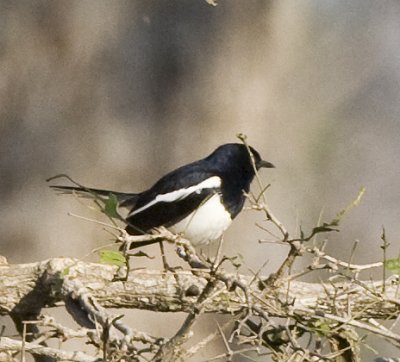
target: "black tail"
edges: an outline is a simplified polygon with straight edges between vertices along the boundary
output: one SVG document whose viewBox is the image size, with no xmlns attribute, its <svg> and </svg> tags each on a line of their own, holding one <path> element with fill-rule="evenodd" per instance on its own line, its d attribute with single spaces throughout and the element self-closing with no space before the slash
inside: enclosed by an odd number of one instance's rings
<svg viewBox="0 0 400 362">
<path fill-rule="evenodd" d="M 90 188 L 84 186 L 78 183 L 71 178 L 65 174 L 61 174 L 50 178 L 46 180 L 48 182 L 60 178 L 66 178 L 77 186 L 60 186 L 52 185 L 49 187 L 62 194 L 71 194 L 90 199 L 97 199 L 101 197 L 108 197 L 112 194 L 116 197 L 120 207 L 124 207 L 130 209 L 134 207 L 138 200 L 140 194 L 136 193 L 129 193 L 117 192 L 109 190 Z M 131 245 L 130 249 L 134 249 L 140 247 L 156 243 L 161 241 L 157 239 L 155 240 L 151 240 L 133 243 Z M 134 227 L 128 223 L 126 230 L 130 235 L 136 235 L 145 234 L 146 232 Z"/>
<path fill-rule="evenodd" d="M 57 191 L 61 194 L 76 194 L 77 196 L 91 199 L 95 199 L 102 196 L 110 196 L 112 193 L 117 199 L 120 207 L 131 208 L 136 204 L 138 198 L 138 194 L 134 193 L 125 193 L 99 189 L 82 187 L 80 186 L 51 186 L 49 187 Z"/>
</svg>

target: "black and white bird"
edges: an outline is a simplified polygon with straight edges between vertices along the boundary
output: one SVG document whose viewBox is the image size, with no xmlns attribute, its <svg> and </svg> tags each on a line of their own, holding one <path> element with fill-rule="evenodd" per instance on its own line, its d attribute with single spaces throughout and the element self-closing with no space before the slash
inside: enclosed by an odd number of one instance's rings
<svg viewBox="0 0 400 362">
<path fill-rule="evenodd" d="M 242 209 L 252 181 L 255 175 L 255 171 L 263 167 L 270 168 L 275 167 L 271 163 L 263 160 L 255 149 L 251 147 L 247 148 L 244 144 L 229 143 L 219 146 L 215 151 L 205 158 L 183 166 L 165 175 L 147 190 L 139 193 L 127 193 L 82 187 L 68 186 L 50 186 L 64 193 L 74 193 L 85 197 L 108 196 L 112 193 L 117 199 L 120 207 L 129 209 L 126 219 L 126 230 L 131 236 L 146 233 L 157 227 L 164 226 L 172 232 L 177 234 L 181 234 L 192 242 L 195 246 L 208 243 L 221 237 L 224 232 Z"/>
</svg>

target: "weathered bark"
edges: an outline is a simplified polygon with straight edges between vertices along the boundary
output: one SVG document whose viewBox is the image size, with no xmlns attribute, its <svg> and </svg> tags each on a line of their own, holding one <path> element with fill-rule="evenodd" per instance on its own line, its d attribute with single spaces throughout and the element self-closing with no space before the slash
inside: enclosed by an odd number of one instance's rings
<svg viewBox="0 0 400 362">
<path fill-rule="evenodd" d="M 0 266 L 0 315 L 10 314 L 14 309 L 27 310 L 40 309 L 43 305 L 50 306 L 63 300 L 62 284 L 66 277 L 72 284 L 75 279 L 85 286 L 101 305 L 108 308 L 133 308 L 164 312 L 188 312 L 193 309 L 197 300 L 197 296 L 191 296 L 194 290 L 202 291 L 206 283 L 205 279 L 188 271 L 164 272 L 143 269 L 131 271 L 127 282 L 113 281 L 119 269 L 115 266 L 88 263 L 68 258 L 56 258 L 36 263 Z M 284 283 L 277 288 L 259 289 L 257 280 L 250 276 L 232 275 L 232 278 L 238 279 L 247 286 L 254 303 L 271 316 L 287 317 L 290 308 L 290 313 L 300 313 L 311 309 L 324 314 L 346 315 L 350 309 L 353 319 L 375 318 L 380 319 L 396 318 L 400 309 L 400 301 L 396 294 L 399 282 L 393 278 L 386 281 L 385 294 L 381 293 L 382 289 L 382 282 L 373 281 L 336 283 L 334 286 L 292 281 L 288 284 Z M 204 311 L 216 313 L 236 313 L 248 305 L 242 290 L 237 288 L 232 292 L 228 291 L 224 283 L 219 282 L 218 291 L 206 305 Z M 206 273 L 200 270 L 197 274 Z"/>
</svg>

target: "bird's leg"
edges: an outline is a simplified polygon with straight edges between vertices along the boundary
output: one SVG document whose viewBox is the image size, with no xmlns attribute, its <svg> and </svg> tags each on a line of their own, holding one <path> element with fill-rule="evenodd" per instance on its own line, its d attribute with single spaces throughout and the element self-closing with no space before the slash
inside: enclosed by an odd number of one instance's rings
<svg viewBox="0 0 400 362">
<path fill-rule="evenodd" d="M 156 227 L 158 228 L 154 228 L 153 233 L 154 236 L 158 236 L 160 238 L 159 245 L 162 259 L 163 265 L 165 271 L 169 271 L 173 273 L 178 269 L 183 269 L 180 267 L 171 267 L 167 261 L 167 259 L 163 242 L 166 241 L 170 243 L 175 243 L 179 236 L 174 234 L 164 227 Z"/>
<path fill-rule="evenodd" d="M 220 264 L 222 252 L 223 238 L 223 236 L 221 236 L 218 241 L 218 247 L 215 255 L 213 259 L 212 258 L 210 259 L 209 257 L 209 262 L 212 264 L 213 268 L 218 268 Z"/>
<path fill-rule="evenodd" d="M 164 247 L 164 245 L 162 239 L 159 243 L 160 250 L 162 259 L 163 265 L 165 271 L 171 271 L 173 270 L 168 263 L 167 260 Z"/>
</svg>

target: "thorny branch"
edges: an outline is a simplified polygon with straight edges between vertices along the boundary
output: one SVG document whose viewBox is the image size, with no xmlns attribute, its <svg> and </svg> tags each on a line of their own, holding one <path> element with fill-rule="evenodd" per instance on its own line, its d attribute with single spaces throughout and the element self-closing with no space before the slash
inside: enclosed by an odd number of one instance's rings
<svg viewBox="0 0 400 362">
<path fill-rule="evenodd" d="M 39 355 L 44 355 L 55 359 L 56 360 L 61 360 L 77 362 L 100 362 L 103 360 L 100 358 L 91 356 L 82 352 L 70 352 L 59 349 L 53 348 L 45 347 L 39 344 L 26 342 L 25 343 L 10 338 L 4 337 L 0 337 L 0 351 L 4 352 L 8 351 L 17 352 L 21 351 L 23 347 L 26 352 Z"/>
<path fill-rule="evenodd" d="M 253 167 L 256 177 L 257 182 L 260 189 L 260 193 L 258 197 L 252 200 L 252 208 L 265 212 L 266 220 L 270 221 L 278 228 L 282 235 L 282 241 L 285 242 L 289 239 L 289 234 L 287 230 L 283 224 L 272 212 L 270 208 L 267 203 L 266 199 L 265 192 L 267 188 L 262 182 L 255 164 L 254 157 L 252 153 L 249 148 L 247 141 L 247 136 L 241 133 L 236 136 L 243 142 L 246 147 L 248 151 L 251 158 Z M 262 201 L 260 204 L 260 198 Z"/>
<path fill-rule="evenodd" d="M 361 281 L 358 276 L 363 271 L 385 266 L 387 242 L 383 232 L 385 261 L 363 265 L 340 260 L 328 254 L 321 248 L 306 244 L 319 233 L 336 231 L 340 220 L 347 211 L 358 203 L 364 191 L 362 190 L 355 201 L 340 212 L 333 221 L 316 226 L 307 236 L 301 231 L 300 237 L 291 237 L 284 225 L 272 212 L 265 197 L 266 186 L 262 184 L 253 160 L 253 165 L 260 190 L 259 195 L 248 194 L 252 209 L 263 212 L 266 222 L 275 226 L 281 235 L 276 242 L 290 246 L 289 253 L 276 272 L 262 277 L 258 271 L 249 276 L 223 271 L 222 264 L 233 260 L 220 256 L 220 248 L 215 260 L 200 258 L 190 242 L 161 228 L 148 235 L 129 235 L 114 223 L 110 226 L 119 233 L 117 238 L 124 253 L 123 258 L 129 258 L 131 246 L 157 241 L 166 241 L 175 246 L 178 255 L 192 268 L 186 271 L 170 268 L 164 259 L 165 271 L 130 270 L 129 259 L 124 267 L 85 263 L 74 259 L 62 258 L 24 265 L 9 265 L 3 260 L 0 264 L 0 315 L 10 314 L 19 326 L 33 326 L 21 341 L 0 336 L 0 352 L 14 353 L 24 351 L 34 354 L 36 362 L 66 359 L 73 361 L 185 361 L 219 337 L 226 351 L 207 360 L 231 360 L 236 354 L 245 355 L 250 352 L 261 356 L 269 354 L 274 361 L 345 361 L 359 362 L 359 349 L 365 338 L 358 337 L 357 330 L 380 337 L 400 348 L 400 335 L 393 330 L 382 325 L 377 320 L 397 320 L 400 309 L 399 276 L 387 277 L 384 271 L 382 281 Z M 151 310 L 161 312 L 186 312 L 187 316 L 172 338 L 153 336 L 134 329 L 123 322 L 123 316 L 110 314 L 106 308 L 130 308 Z M 199 317 L 206 313 L 222 313 L 231 315 L 231 320 L 195 345 L 187 346 Z M 50 348 L 44 344 L 53 337 L 62 341 L 72 338 L 83 338 L 96 349 L 95 355 Z M 75 331 L 42 314 L 42 308 L 58 305 L 62 302 L 81 327 Z M 299 276 L 320 269 L 332 271 L 332 277 L 322 283 L 306 283 L 298 281 Z M 306 253 L 313 256 L 312 262 L 304 270 L 292 273 L 292 268 L 297 257 Z M 246 145 L 252 158 L 244 135 L 240 134 L 239 139 Z M 106 198 L 96 204 L 110 204 Z M 303 335 L 308 335 L 308 343 L 304 343 Z M 266 226 L 261 228 L 273 235 Z"/>
<path fill-rule="evenodd" d="M 86 335 L 98 349 L 104 351 L 102 343 L 107 343 L 106 353 L 110 354 L 119 348 L 133 360 L 147 360 L 140 356 L 156 354 L 168 350 L 174 339 L 168 340 L 147 335 L 142 332 L 134 331 L 115 316 L 110 315 L 104 308 L 142 308 L 163 311 L 185 311 L 190 314 L 186 322 L 176 336 L 186 336 L 177 342 L 171 350 L 173 356 L 179 356 L 182 352 L 179 347 L 186 341 L 195 320 L 200 313 L 229 313 L 240 323 L 245 312 L 248 321 L 258 317 L 259 323 L 258 330 L 245 323 L 235 328 L 235 332 L 241 343 L 253 343 L 257 339 L 263 346 L 270 346 L 278 338 L 271 333 L 263 333 L 280 325 L 271 321 L 271 317 L 291 318 L 295 321 L 303 321 L 308 327 L 322 320 L 329 321 L 329 330 L 346 325 L 356 327 L 381 336 L 400 344 L 400 336 L 369 323 L 368 319 L 396 318 L 399 310 L 399 301 L 397 290 L 399 281 L 394 277 L 386 280 L 385 299 L 375 292 L 382 290 L 382 282 L 365 282 L 359 285 L 350 280 L 332 285 L 313 284 L 291 281 L 288 295 L 286 282 L 279 287 L 259 289 L 259 284 L 251 277 L 223 272 L 219 267 L 204 263 L 208 268 L 186 271 L 164 272 L 144 270 L 132 270 L 126 282 L 113 282 L 114 276 L 118 269 L 114 266 L 85 263 L 72 259 L 52 259 L 41 263 L 17 265 L 3 265 L 0 269 L 0 314 L 6 314 L 31 292 L 33 287 L 44 273 L 46 278 L 42 280 L 36 293 L 49 293 L 48 306 L 56 305 L 63 300 L 70 309 L 83 309 L 87 317 L 96 327 L 74 331 L 62 330 L 55 322 L 44 319 L 43 324 L 47 324 L 53 331 L 58 331 L 58 335 L 82 337 Z M 198 290 L 200 294 L 194 295 L 182 295 L 182 291 Z M 139 342 L 148 346 L 141 351 L 137 344 Z M 247 337 L 242 336 L 246 327 L 250 335 Z M 104 342 L 104 332 L 109 335 Z M 47 350 L 35 350 L 36 354 Z M 191 260 L 190 250 L 186 257 Z M 288 306 L 287 299 L 293 301 Z M 289 337 L 285 342 L 291 344 Z"/>
</svg>

